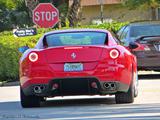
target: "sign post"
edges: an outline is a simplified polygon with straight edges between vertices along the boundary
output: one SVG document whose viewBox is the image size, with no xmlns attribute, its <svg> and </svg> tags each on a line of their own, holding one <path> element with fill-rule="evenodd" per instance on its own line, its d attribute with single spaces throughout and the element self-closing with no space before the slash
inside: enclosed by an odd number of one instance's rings
<svg viewBox="0 0 160 120">
<path fill-rule="evenodd" d="M 39 26 L 43 28 L 52 28 L 58 23 L 59 19 L 59 13 L 58 9 L 54 7 L 51 3 L 41 3 L 37 5 L 37 6 L 33 11 L 33 22 Z"/>
<path fill-rule="evenodd" d="M 101 17 L 101 23 L 103 23 L 104 19 L 104 14 L 103 16 L 104 10 L 104 3 L 103 2 L 105 1 L 101 0 L 98 0 L 99 4 L 100 2 L 100 6 L 101 8 L 100 9 L 101 13 L 100 11 Z"/>
</svg>

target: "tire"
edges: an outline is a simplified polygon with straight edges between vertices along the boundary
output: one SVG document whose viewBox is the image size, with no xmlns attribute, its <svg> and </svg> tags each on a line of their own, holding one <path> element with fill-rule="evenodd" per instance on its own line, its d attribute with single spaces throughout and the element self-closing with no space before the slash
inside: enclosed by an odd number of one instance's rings
<svg viewBox="0 0 160 120">
<path fill-rule="evenodd" d="M 135 99 L 138 95 L 138 88 L 135 88 L 134 93 L 134 94 Z"/>
<path fill-rule="evenodd" d="M 129 88 L 128 92 L 125 93 L 125 92 L 116 93 L 115 95 L 115 99 L 117 104 L 131 103 L 135 102 L 134 101 L 134 96 L 135 92 L 134 91 L 135 89 L 133 84 L 131 84 Z"/>
<path fill-rule="evenodd" d="M 35 96 L 26 96 L 23 91 L 21 87 L 20 89 L 20 93 L 21 105 L 23 108 L 37 107 L 40 107 L 40 98 Z"/>
<path fill-rule="evenodd" d="M 138 95 L 138 74 L 137 71 L 135 75 L 134 73 L 134 97 L 137 97 Z"/>
</svg>

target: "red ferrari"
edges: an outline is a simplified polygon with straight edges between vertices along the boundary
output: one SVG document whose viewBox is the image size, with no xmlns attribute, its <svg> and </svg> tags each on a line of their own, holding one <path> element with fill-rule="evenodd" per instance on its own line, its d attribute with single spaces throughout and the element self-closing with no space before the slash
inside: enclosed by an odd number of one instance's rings
<svg viewBox="0 0 160 120">
<path fill-rule="evenodd" d="M 19 48 L 19 49 L 23 54 L 20 60 L 20 89 L 21 103 L 22 107 L 38 107 L 43 100 L 48 97 L 62 96 L 85 95 L 115 95 L 115 99 L 116 103 L 132 103 L 137 95 L 138 94 L 137 83 L 137 64 L 136 57 L 129 51 L 136 48 L 137 46 L 131 44 L 128 49 L 120 45 L 118 40 L 107 30 L 91 29 L 74 29 L 70 30 L 65 30 L 48 32 L 41 37 L 35 47 L 35 48 L 30 49 L 26 46 Z"/>
</svg>

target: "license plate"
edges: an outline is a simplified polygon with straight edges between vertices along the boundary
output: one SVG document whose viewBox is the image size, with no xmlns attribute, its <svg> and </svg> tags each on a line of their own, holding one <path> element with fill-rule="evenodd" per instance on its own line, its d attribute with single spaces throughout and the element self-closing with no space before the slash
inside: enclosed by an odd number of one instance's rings
<svg viewBox="0 0 160 120">
<path fill-rule="evenodd" d="M 83 71 L 83 64 L 79 63 L 68 63 L 64 64 L 64 71 Z"/>
</svg>

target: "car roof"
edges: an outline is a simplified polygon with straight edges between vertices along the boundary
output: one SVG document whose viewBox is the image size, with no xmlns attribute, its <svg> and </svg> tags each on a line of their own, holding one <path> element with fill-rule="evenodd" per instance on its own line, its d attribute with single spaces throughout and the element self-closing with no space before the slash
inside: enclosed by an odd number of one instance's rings
<svg viewBox="0 0 160 120">
<path fill-rule="evenodd" d="M 130 26 L 145 26 L 156 25 L 160 25 L 160 21 L 144 21 L 142 22 L 135 22 L 127 24 Z"/>
<path fill-rule="evenodd" d="M 110 31 L 103 29 L 65 29 L 63 30 L 56 30 L 48 32 L 44 34 L 45 36 L 48 35 L 56 33 L 60 33 L 71 32 L 102 32 L 107 33 Z"/>
</svg>

